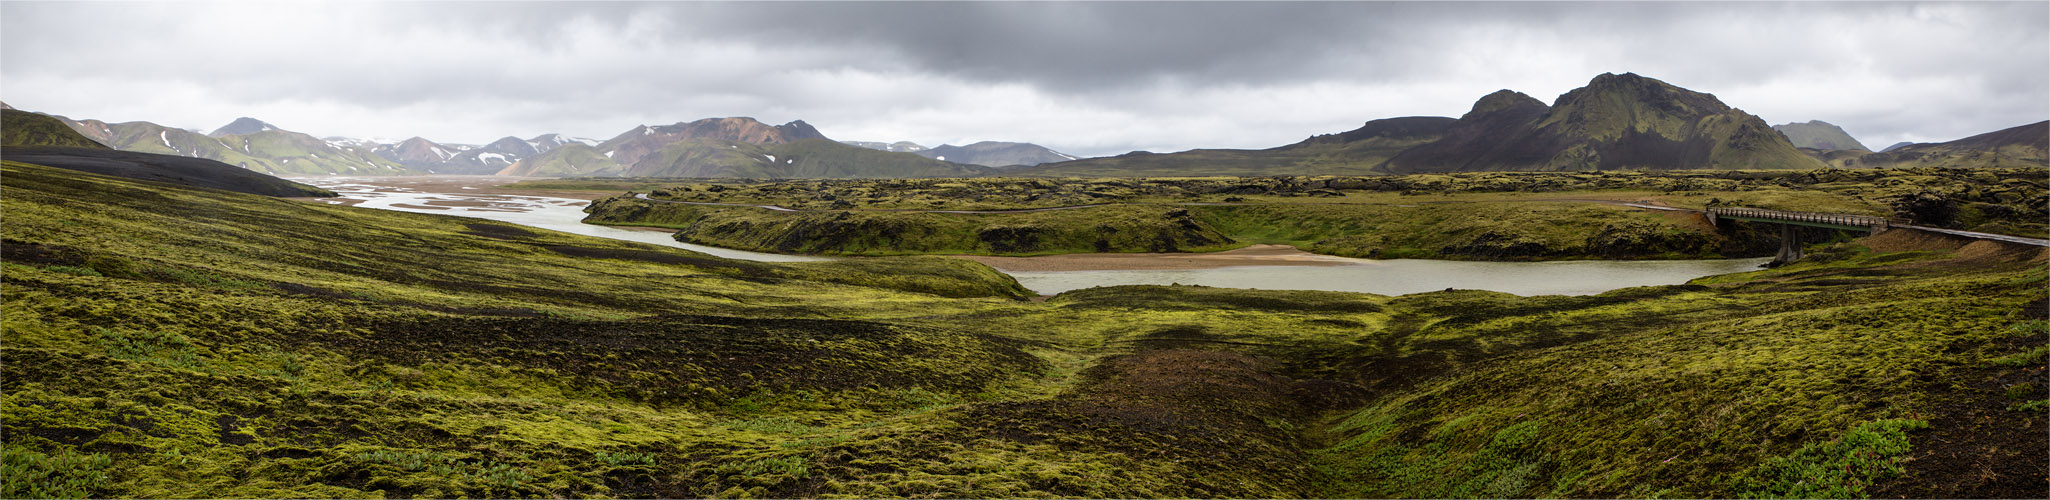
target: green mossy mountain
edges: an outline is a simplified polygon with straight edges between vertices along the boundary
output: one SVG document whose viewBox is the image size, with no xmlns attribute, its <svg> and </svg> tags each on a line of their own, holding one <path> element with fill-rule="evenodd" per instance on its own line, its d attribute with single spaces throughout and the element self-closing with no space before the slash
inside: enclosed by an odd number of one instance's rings
<svg viewBox="0 0 2050 500">
<path fill-rule="evenodd" d="M 1776 125 L 1772 127 L 1786 136 L 1795 147 L 1825 150 L 1843 150 L 1869 152 L 1869 149 L 1836 125 L 1816 120 L 1803 123 L 1799 122 Z"/>
<path fill-rule="evenodd" d="M 1549 107 L 1521 94 L 1498 92 L 1483 99 L 1438 141 L 1400 153 L 1381 167 L 1391 173 L 1486 171 L 1566 171 L 1720 169 L 1821 169 L 1822 163 L 1801 153 L 1782 135 L 1754 116 L 1726 105 L 1711 95 L 1690 91 L 1658 80 L 1627 73 L 1598 75 L 1588 85 L 1563 94 Z"/>
<path fill-rule="evenodd" d="M 74 130 L 59 119 L 42 114 L 8 108 L 0 111 L 0 147 L 48 146 L 105 149 L 109 147 L 84 136 Z"/>
</svg>

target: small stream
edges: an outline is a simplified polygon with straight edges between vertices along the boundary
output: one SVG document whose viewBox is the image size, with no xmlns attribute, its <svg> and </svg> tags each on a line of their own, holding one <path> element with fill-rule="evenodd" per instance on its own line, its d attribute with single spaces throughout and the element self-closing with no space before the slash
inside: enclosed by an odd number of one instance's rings
<svg viewBox="0 0 2050 500">
<path fill-rule="evenodd" d="M 1248 266 L 1179 270 L 1106 270 L 1009 273 L 1028 289 L 1047 295 L 1091 287 L 1139 284 L 1162 285 L 1176 284 L 1236 288 L 1337 291 L 1397 295 L 1457 288 L 1490 290 L 1522 295 L 1588 295 L 1626 287 L 1681 284 L 1698 277 L 1755 270 L 1770 258 L 1713 260 L 1498 262 L 1478 262 L 1411 259 L 1377 260 L 1332 258 L 1346 263 L 1334 266 Z M 580 223 L 587 200 L 495 194 L 437 193 L 379 184 L 377 179 L 335 177 L 296 179 L 338 192 L 343 199 L 360 200 L 359 207 L 474 217 L 570 233 L 676 247 L 732 259 L 775 262 L 824 261 L 832 258 L 752 252 L 676 242 L 669 232 L 626 229 Z"/>
</svg>

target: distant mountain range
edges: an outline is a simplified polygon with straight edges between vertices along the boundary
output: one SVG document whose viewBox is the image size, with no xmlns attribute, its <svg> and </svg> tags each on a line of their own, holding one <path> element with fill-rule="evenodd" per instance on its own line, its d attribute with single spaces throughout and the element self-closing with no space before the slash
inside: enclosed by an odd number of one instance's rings
<svg viewBox="0 0 2050 500">
<path fill-rule="evenodd" d="M 1505 89 L 1483 97 L 1461 118 L 1415 117 L 1372 121 L 1357 130 L 1266 150 L 1201 150 L 1163 155 L 1136 153 L 1114 157 L 1045 164 L 1015 172 L 1024 175 L 1114 175 L 1126 171 L 1138 175 L 1246 175 L 1386 173 L 1393 174 L 1480 171 L 1567 171 L 1641 169 L 1784 169 L 1821 168 L 1823 163 L 1802 153 L 1759 118 L 1722 103 L 1712 95 L 1690 91 L 1658 80 L 1627 73 L 1598 75 L 1586 86 L 1565 93 L 1550 106 L 1527 95 Z"/>
<path fill-rule="evenodd" d="M 334 141 L 340 143 L 371 143 L 373 153 L 418 171 L 440 174 L 473 175 L 492 175 L 522 160 L 553 151 L 565 145 L 574 144 L 597 144 L 596 140 L 564 137 L 558 134 L 545 134 L 528 139 L 507 136 L 483 146 L 444 144 L 418 137 L 411 138 L 391 144 L 378 144 L 368 141 Z"/>
<path fill-rule="evenodd" d="M 75 130 L 88 137 L 119 150 L 209 159 L 272 175 L 396 175 L 416 173 L 398 162 L 376 155 L 367 147 L 330 142 L 302 133 L 283 130 L 254 119 L 242 118 L 207 135 L 148 122 L 130 122 L 110 124 L 97 120 L 79 120 L 57 117 Z"/>
<path fill-rule="evenodd" d="M 745 117 L 713 118 L 655 126 L 639 126 L 603 141 L 546 134 L 527 139 L 506 137 L 481 146 L 440 143 L 419 137 L 396 141 L 334 137 L 320 139 L 245 116 L 207 134 L 144 122 L 109 123 L 56 117 L 90 140 L 121 150 L 210 159 L 273 175 L 489 174 L 523 176 L 580 176 L 825 178 L 960 177 L 991 175 L 1052 176 L 1198 176 L 1359 175 L 1484 171 L 1568 171 L 1702 169 L 1809 169 L 1826 167 L 2049 166 L 2043 122 L 1944 143 L 1897 144 L 1873 153 L 1838 127 L 1819 121 L 1773 126 L 1710 95 L 1630 73 L 1600 75 L 1548 103 L 1506 88 L 1482 97 L 1461 117 L 1407 117 L 1372 120 L 1351 131 L 1310 137 L 1293 144 L 1258 150 L 1202 149 L 1162 154 L 1140 151 L 1109 157 L 1081 159 L 1030 143 L 992 141 L 928 148 L 912 142 L 835 142 L 802 120 L 773 126 Z"/>
<path fill-rule="evenodd" d="M 802 120 L 773 127 L 748 118 L 716 118 L 663 126 L 639 126 L 605 142 L 546 133 L 530 139 L 506 137 L 481 146 L 439 143 L 419 136 L 386 144 L 377 140 L 337 137 L 321 138 L 286 130 L 254 118 L 240 118 L 208 135 L 146 122 L 109 123 L 56 117 L 81 135 L 121 150 L 209 159 L 277 176 L 439 174 L 565 176 L 730 177 L 787 178 L 961 177 L 987 175 L 988 168 L 934 160 L 911 154 L 876 151 L 832 142 Z"/>
<path fill-rule="evenodd" d="M 843 143 L 871 149 L 896 152 L 910 152 L 927 158 L 958 163 L 994 167 L 1031 166 L 1046 163 L 1076 160 L 1080 158 L 1031 143 L 984 141 L 964 146 L 945 145 L 929 148 L 907 141 L 888 143 L 865 141 L 842 141 Z"/>
<path fill-rule="evenodd" d="M 832 141 L 802 120 L 773 126 L 745 117 L 706 119 L 663 126 L 640 126 L 598 144 L 571 143 L 498 170 L 499 175 L 539 176 L 728 177 L 757 178 L 859 178 L 980 176 L 989 173 L 987 168 L 928 159 L 912 154 L 876 150 Z"/>
</svg>

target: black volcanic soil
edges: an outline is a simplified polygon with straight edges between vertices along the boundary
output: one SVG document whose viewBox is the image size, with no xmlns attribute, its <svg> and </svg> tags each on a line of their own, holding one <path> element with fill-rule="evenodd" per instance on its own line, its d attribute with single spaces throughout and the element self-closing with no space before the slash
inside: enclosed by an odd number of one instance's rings
<svg viewBox="0 0 2050 500">
<path fill-rule="evenodd" d="M 6 160 L 110 176 L 276 197 L 335 196 L 334 192 L 293 182 L 208 159 L 114 150 L 65 147 L 11 147 L 0 154 Z"/>
</svg>

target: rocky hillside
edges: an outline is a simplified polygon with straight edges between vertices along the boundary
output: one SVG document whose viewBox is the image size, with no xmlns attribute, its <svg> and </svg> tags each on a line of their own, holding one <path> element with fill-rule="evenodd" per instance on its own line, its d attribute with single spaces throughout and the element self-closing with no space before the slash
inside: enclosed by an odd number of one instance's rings
<svg viewBox="0 0 2050 500">
<path fill-rule="evenodd" d="M 1788 123 L 1772 127 L 1786 136 L 1795 147 L 1831 150 L 1870 151 L 1866 147 L 1839 127 L 1826 122 L 1812 120 L 1804 123 Z"/>
</svg>

